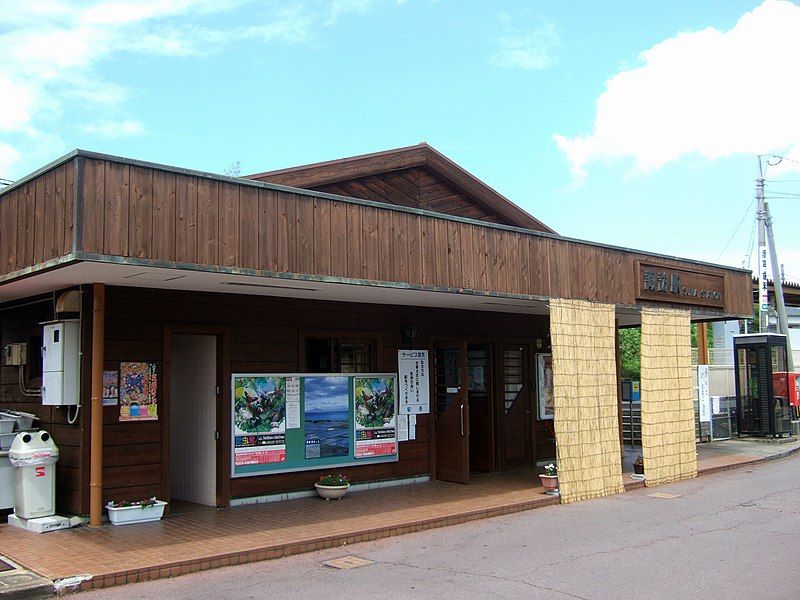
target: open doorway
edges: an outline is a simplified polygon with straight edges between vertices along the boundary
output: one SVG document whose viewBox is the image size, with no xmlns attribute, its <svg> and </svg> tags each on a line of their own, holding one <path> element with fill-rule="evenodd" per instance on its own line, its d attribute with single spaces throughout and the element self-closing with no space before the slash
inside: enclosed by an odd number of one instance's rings
<svg viewBox="0 0 800 600">
<path fill-rule="evenodd" d="M 170 497 L 174 507 L 186 503 L 197 505 L 217 506 L 216 478 L 217 446 L 217 336 L 213 335 L 172 334 L 170 349 L 170 429 L 169 433 Z"/>
</svg>

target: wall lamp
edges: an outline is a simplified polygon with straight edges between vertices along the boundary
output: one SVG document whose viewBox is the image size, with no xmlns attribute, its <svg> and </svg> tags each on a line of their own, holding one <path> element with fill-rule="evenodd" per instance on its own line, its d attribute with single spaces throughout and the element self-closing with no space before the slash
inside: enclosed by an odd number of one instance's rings
<svg viewBox="0 0 800 600">
<path fill-rule="evenodd" d="M 417 335 L 417 328 L 410 324 L 403 325 L 403 344 L 408 345 L 412 344 Z"/>
</svg>

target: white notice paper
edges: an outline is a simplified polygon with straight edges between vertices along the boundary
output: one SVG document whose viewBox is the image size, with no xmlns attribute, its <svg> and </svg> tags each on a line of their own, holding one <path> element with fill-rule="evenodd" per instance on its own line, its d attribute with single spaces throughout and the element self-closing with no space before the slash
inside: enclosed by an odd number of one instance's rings
<svg viewBox="0 0 800 600">
<path fill-rule="evenodd" d="M 407 415 L 399 414 L 397 417 L 397 431 L 398 441 L 409 441 L 409 430 L 408 417 Z"/>
<path fill-rule="evenodd" d="M 301 427 L 300 418 L 300 377 L 286 377 L 286 429 L 297 429 Z"/>
<path fill-rule="evenodd" d="M 708 365 L 697 365 L 698 394 L 699 412 L 701 422 L 711 422 L 711 399 L 709 393 L 709 369 Z"/>
<path fill-rule="evenodd" d="M 411 413 L 408 417 L 408 440 L 416 440 L 416 415 Z"/>
<path fill-rule="evenodd" d="M 398 375 L 399 409 L 400 414 L 424 414 L 429 412 L 429 375 L 428 350 L 398 350 Z"/>
</svg>

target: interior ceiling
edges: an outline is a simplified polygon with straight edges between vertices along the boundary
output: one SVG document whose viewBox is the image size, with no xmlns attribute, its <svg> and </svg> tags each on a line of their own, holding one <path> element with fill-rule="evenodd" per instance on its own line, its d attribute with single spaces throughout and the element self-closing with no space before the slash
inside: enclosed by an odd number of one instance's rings
<svg viewBox="0 0 800 600">
<path fill-rule="evenodd" d="M 546 315 L 550 313 L 547 302 L 539 300 L 495 297 L 475 294 L 415 290 L 389 286 L 329 282 L 154 267 L 102 262 L 82 261 L 0 285 L 0 302 L 16 300 L 81 284 L 100 283 L 117 286 L 254 295 L 379 304 L 432 307 L 536 315 Z M 639 312 L 634 308 L 617 307 L 617 316 L 621 326 L 638 325 L 640 321 Z"/>
</svg>

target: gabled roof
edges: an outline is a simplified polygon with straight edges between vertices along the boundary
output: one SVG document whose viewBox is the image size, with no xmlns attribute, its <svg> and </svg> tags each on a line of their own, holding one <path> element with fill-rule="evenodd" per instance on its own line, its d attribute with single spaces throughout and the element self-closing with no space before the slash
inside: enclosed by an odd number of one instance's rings
<svg viewBox="0 0 800 600">
<path fill-rule="evenodd" d="M 321 189 L 338 183 L 420 167 L 424 167 L 439 179 L 445 181 L 476 204 L 496 215 L 499 221 L 509 225 L 552 233 L 556 232 L 425 142 L 417 145 L 352 157 L 255 174 L 246 176 L 247 178 L 289 186 L 310 189 Z"/>
</svg>

